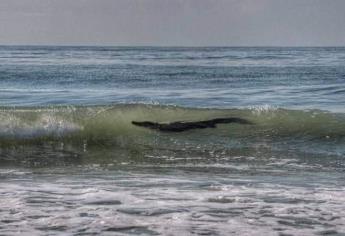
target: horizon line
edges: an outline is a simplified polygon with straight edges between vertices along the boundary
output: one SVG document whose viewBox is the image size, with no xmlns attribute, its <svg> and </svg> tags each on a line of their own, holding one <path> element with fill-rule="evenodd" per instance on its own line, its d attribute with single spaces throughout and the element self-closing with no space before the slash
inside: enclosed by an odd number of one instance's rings
<svg viewBox="0 0 345 236">
<path fill-rule="evenodd" d="M 202 45 L 198 46 L 182 45 L 116 45 L 106 44 L 102 45 L 98 44 L 0 44 L 0 47 L 43 47 L 41 46 L 49 47 L 105 47 L 132 48 L 136 47 L 147 48 L 265 48 L 320 48 L 338 48 L 345 47 L 345 45 L 310 45 L 306 46 L 302 45 L 250 45 Z"/>
</svg>

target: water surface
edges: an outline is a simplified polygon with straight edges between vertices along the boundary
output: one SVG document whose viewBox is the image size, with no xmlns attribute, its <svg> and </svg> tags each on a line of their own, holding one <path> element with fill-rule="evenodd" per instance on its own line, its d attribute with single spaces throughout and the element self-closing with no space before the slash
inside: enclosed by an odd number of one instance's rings
<svg viewBox="0 0 345 236">
<path fill-rule="evenodd" d="M 345 48 L 225 48 L 83 47 L 0 46 L 0 234 L 11 235 L 254 235 L 345 235 L 345 174 Z M 237 117 L 246 119 L 253 124 L 220 124 L 215 128 L 194 130 L 178 133 L 169 133 L 132 126 L 131 121 L 146 121 L 163 122 L 208 120 L 220 117 Z"/>
</svg>

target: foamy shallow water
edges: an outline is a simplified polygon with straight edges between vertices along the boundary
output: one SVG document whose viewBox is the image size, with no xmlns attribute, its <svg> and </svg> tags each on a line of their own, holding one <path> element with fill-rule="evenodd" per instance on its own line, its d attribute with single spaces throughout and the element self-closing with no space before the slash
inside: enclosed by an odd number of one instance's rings
<svg viewBox="0 0 345 236">
<path fill-rule="evenodd" d="M 50 170 L 44 169 L 34 171 L 6 169 L 0 171 L 1 184 L 0 193 L 1 198 L 0 233 L 6 235 L 163 235 L 253 235 L 253 231 L 258 235 L 339 235 L 345 232 L 345 190 L 343 174 L 293 172 L 271 173 L 254 171 L 248 175 L 232 173 L 231 169 L 227 170 L 221 169 L 217 175 L 217 168 L 211 172 L 204 168 L 199 169 L 142 167 L 109 170 L 94 166 L 87 169 Z"/>
</svg>

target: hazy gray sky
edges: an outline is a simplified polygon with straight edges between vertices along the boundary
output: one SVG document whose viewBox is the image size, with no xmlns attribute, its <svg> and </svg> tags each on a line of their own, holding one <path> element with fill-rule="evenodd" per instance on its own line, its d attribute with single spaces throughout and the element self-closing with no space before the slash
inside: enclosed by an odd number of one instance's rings
<svg viewBox="0 0 345 236">
<path fill-rule="evenodd" d="M 168 45 L 203 46 L 207 45 L 222 46 L 278 45 L 285 46 L 320 46 L 345 45 L 345 0 L 0 0 L 0 44 L 42 44 L 65 45 Z"/>
</svg>

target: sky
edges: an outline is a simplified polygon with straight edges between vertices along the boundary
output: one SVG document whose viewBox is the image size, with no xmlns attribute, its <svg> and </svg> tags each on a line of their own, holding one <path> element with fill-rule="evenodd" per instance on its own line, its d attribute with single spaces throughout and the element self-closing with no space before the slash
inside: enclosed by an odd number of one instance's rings
<svg viewBox="0 0 345 236">
<path fill-rule="evenodd" d="M 123 46 L 345 46 L 345 0 L 0 0 L 0 45 L 100 45 Z"/>
</svg>

